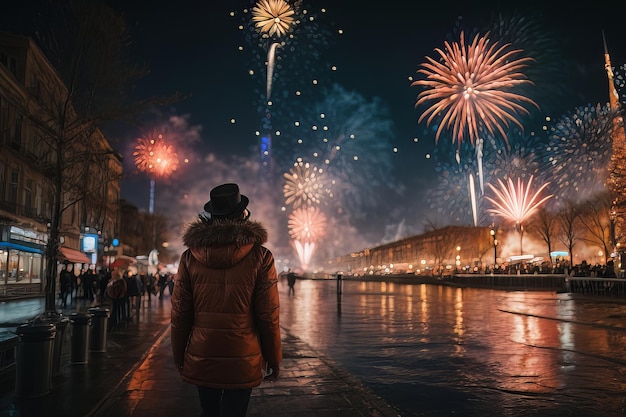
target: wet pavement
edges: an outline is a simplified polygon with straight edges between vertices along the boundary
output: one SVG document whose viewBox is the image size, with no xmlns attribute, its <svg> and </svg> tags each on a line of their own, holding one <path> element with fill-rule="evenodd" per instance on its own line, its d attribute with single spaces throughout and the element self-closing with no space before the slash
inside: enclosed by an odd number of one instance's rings
<svg viewBox="0 0 626 417">
<path fill-rule="evenodd" d="M 48 394 L 34 398 L 21 398 L 15 395 L 14 380 L 4 381 L 0 388 L 0 416 L 23 417 L 97 417 L 130 416 L 134 417 L 199 416 L 200 410 L 194 385 L 182 383 L 172 363 L 169 326 L 170 302 L 167 293 L 162 300 L 153 298 L 150 304 L 144 303 L 129 322 L 107 331 L 106 352 L 89 352 L 87 364 L 70 364 L 70 348 L 73 329 L 71 324 L 64 333 L 60 373 L 53 378 Z M 272 383 L 265 382 L 253 391 L 248 416 L 373 416 L 399 416 L 398 412 L 336 364 L 283 328 L 284 358 L 280 379 Z M 0 302 L 0 317 L 6 332 L 44 311 L 43 298 Z M 73 308 L 62 311 L 66 315 L 75 312 L 83 312 L 98 304 L 79 302 Z"/>
<path fill-rule="evenodd" d="M 453 415 L 467 417 L 501 416 L 556 417 L 570 416 L 603 417 L 626 415 L 626 393 L 624 384 L 626 371 L 626 299 L 603 297 L 597 298 L 546 291 L 509 291 L 430 285 L 412 285 L 348 280 L 344 279 L 342 295 L 336 296 L 336 283 L 325 281 L 297 281 L 294 296 L 281 298 L 281 324 L 312 347 L 332 359 L 371 390 L 398 409 L 403 417 L 440 417 Z"/>
<path fill-rule="evenodd" d="M 265 383 L 253 390 L 248 416 L 372 416 L 435 417 L 455 415 L 467 417 L 498 416 L 556 417 L 567 416 L 604 417 L 626 415 L 626 399 L 623 376 L 626 372 L 626 299 L 594 299 L 546 291 L 510 291 L 344 280 L 342 293 L 338 295 L 335 281 L 297 281 L 294 294 L 289 293 L 286 283 L 281 282 L 281 323 L 284 345 L 284 358 L 281 379 L 274 383 Z M 0 390 L 0 416 L 45 416 L 130 417 L 200 416 L 195 387 L 182 383 L 171 362 L 169 323 L 170 305 L 167 293 L 164 300 L 153 299 L 150 305 L 141 307 L 137 316 L 123 326 L 108 331 L 107 352 L 91 352 L 86 365 L 70 365 L 66 348 L 61 374 L 53 379 L 51 392 L 39 398 L 22 400 L 16 398 L 11 385 Z M 43 310 L 43 301 L 27 301 L 0 304 L 0 317 L 9 318 L 8 309 L 23 319 Z M 92 305 L 78 305 L 76 310 L 85 311 Z"/>
</svg>

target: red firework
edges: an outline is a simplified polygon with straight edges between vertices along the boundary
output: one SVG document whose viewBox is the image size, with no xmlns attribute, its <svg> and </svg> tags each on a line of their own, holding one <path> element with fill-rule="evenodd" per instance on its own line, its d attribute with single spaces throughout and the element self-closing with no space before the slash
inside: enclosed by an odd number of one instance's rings
<svg viewBox="0 0 626 417">
<path fill-rule="evenodd" d="M 167 177 L 177 170 L 178 166 L 178 156 L 174 148 L 171 144 L 167 143 L 161 134 L 156 134 L 151 137 L 138 139 L 133 154 L 135 161 L 136 167 L 141 171 L 157 177 Z"/>
</svg>

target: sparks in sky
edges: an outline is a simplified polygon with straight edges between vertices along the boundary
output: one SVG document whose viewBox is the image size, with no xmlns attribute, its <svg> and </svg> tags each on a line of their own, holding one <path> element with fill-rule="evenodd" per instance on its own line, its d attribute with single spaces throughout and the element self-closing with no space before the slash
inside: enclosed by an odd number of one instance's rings
<svg viewBox="0 0 626 417">
<path fill-rule="evenodd" d="M 294 22 L 294 11 L 289 4 L 282 0 L 260 0 L 252 10 L 252 19 L 256 27 L 263 35 L 274 36 L 284 36 L 288 31 L 290 27 Z"/>
<path fill-rule="evenodd" d="M 155 134 L 150 137 L 138 139 L 133 154 L 135 158 L 135 166 L 141 171 L 147 173 L 151 176 L 162 177 L 167 177 L 177 170 L 178 166 L 178 156 L 174 148 L 171 144 L 167 143 L 161 134 Z"/>
<path fill-rule="evenodd" d="M 480 136 L 480 129 L 485 128 L 490 134 L 495 135 L 496 131 L 507 141 L 506 127 L 512 122 L 523 128 L 516 116 L 517 113 L 530 113 L 521 103 L 537 105 L 532 99 L 510 91 L 517 86 L 532 83 L 521 71 L 533 59 L 529 57 L 515 58 L 522 50 L 509 50 L 509 44 L 499 44 L 489 39 L 489 33 L 484 36 L 476 35 L 470 45 L 466 45 L 464 32 L 460 32 L 460 42 L 445 42 L 445 50 L 438 48 L 434 49 L 440 56 L 440 62 L 428 56 L 418 72 L 426 76 L 426 79 L 414 81 L 411 86 L 421 86 L 426 89 L 418 94 L 417 106 L 430 101 L 435 102 L 421 114 L 419 122 L 426 119 L 428 126 L 436 117 L 442 117 L 436 133 L 437 141 L 445 128 L 452 128 L 452 141 L 459 144 L 466 138 L 474 145 Z"/>
<path fill-rule="evenodd" d="M 288 172 L 284 174 L 285 182 L 283 189 L 286 204 L 298 208 L 320 204 L 329 192 L 326 186 L 324 171 L 320 168 L 310 165 L 309 163 L 297 162 Z"/>
</svg>

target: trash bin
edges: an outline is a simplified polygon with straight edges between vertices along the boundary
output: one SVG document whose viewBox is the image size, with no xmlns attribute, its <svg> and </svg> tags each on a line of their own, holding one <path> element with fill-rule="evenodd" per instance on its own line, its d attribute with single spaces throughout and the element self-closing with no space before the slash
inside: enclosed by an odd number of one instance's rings
<svg viewBox="0 0 626 417">
<path fill-rule="evenodd" d="M 70 362 L 73 364 L 86 364 L 88 361 L 88 351 L 91 322 L 91 315 L 84 313 L 73 313 L 70 315 L 71 331 L 71 343 Z"/>
<path fill-rule="evenodd" d="M 91 315 L 92 321 L 92 327 L 89 345 L 89 351 L 98 352 L 106 352 L 106 348 L 108 324 L 108 320 L 110 316 L 110 310 L 106 308 L 96 307 L 88 309 L 88 313 Z"/>
<path fill-rule="evenodd" d="M 70 322 L 69 318 L 58 312 L 47 312 L 35 319 L 47 322 L 52 323 L 56 326 L 56 335 L 54 340 L 53 351 L 52 378 L 60 375 L 62 370 L 61 365 L 61 360 L 63 353 L 63 349 L 65 345 L 66 335 L 66 329 Z"/>
<path fill-rule="evenodd" d="M 21 325 L 15 331 L 18 337 L 16 368 L 16 377 L 15 392 L 17 397 L 39 397 L 50 393 L 52 370 L 53 347 L 56 331 L 56 326 L 52 323 L 40 321 L 32 321 Z"/>
</svg>

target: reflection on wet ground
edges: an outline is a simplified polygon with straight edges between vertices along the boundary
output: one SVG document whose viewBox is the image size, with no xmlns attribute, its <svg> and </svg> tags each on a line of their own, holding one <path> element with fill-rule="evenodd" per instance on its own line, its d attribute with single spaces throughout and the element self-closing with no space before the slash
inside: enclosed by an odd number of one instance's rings
<svg viewBox="0 0 626 417">
<path fill-rule="evenodd" d="M 299 280 L 296 284 L 295 295 L 288 295 L 286 283 L 281 286 L 281 321 L 291 332 L 339 363 L 389 402 L 403 410 L 403 416 L 514 416 L 611 416 L 626 414 L 626 320 L 626 300 L 577 298 L 572 295 L 549 292 L 512 292 L 427 285 L 412 285 L 344 280 L 341 295 L 337 291 L 336 282 Z"/>
</svg>

